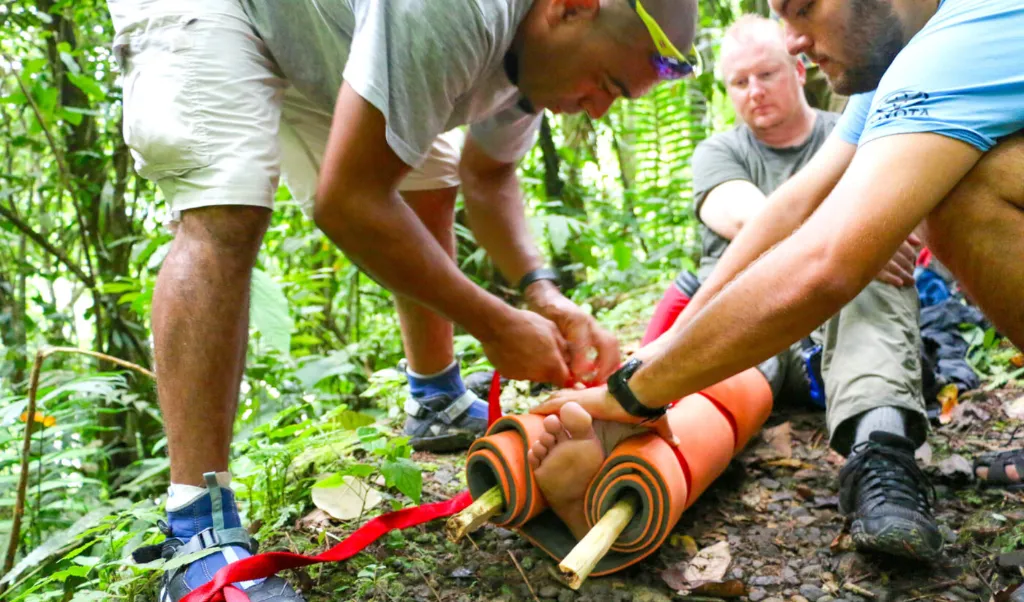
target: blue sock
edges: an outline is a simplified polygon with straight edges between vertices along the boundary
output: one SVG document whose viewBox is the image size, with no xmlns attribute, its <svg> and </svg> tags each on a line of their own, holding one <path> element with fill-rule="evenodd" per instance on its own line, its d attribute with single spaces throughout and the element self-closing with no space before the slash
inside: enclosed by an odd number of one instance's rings
<svg viewBox="0 0 1024 602">
<path fill-rule="evenodd" d="M 207 490 L 182 507 L 167 511 L 167 521 L 173 537 L 181 539 L 186 542 L 201 531 L 212 527 L 216 530 L 219 526 L 215 524 L 212 493 L 221 496 L 221 506 L 220 515 L 225 529 L 242 527 L 233 491 L 226 487 L 219 487 L 211 490 L 209 484 Z M 186 570 L 185 577 L 186 583 L 194 589 L 210 581 L 218 570 L 227 564 L 251 556 L 248 550 L 239 546 L 228 546 L 221 549 L 219 553 L 213 553 L 191 563 Z M 262 580 L 238 584 L 243 590 Z"/>
<path fill-rule="evenodd" d="M 467 389 L 461 377 L 459 362 L 457 360 L 441 371 L 432 375 L 421 375 L 407 369 L 406 374 L 412 397 L 418 401 L 442 395 L 446 396 L 450 401 L 454 401 L 466 393 Z M 468 411 L 469 416 L 476 418 L 486 419 L 488 415 L 488 407 L 485 401 L 477 400 L 470 407 Z"/>
<path fill-rule="evenodd" d="M 453 400 L 461 396 L 467 391 L 461 376 L 460 367 L 457 360 L 440 372 L 430 375 L 422 375 L 406 369 L 406 374 L 412 397 L 418 400 L 443 395 L 447 396 Z"/>
</svg>

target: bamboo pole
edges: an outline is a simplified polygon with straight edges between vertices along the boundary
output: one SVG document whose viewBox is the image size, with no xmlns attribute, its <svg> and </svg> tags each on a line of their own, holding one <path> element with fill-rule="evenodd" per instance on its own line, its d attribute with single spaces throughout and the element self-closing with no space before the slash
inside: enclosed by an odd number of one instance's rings
<svg viewBox="0 0 1024 602">
<path fill-rule="evenodd" d="M 577 591 L 598 563 L 603 558 L 634 516 L 639 506 L 639 498 L 634 494 L 629 494 L 614 505 L 560 563 L 559 568 L 569 587 Z"/>
<path fill-rule="evenodd" d="M 453 542 L 457 542 L 466 535 L 478 529 L 491 518 L 499 513 L 504 509 L 505 503 L 502 492 L 498 486 L 494 486 L 478 498 L 469 506 L 448 520 L 445 529 L 448 539 Z"/>
<path fill-rule="evenodd" d="M 50 355 L 57 353 L 70 353 L 87 355 L 136 371 L 153 379 L 157 378 L 154 373 L 136 364 L 102 353 L 70 347 L 44 347 L 37 351 L 31 372 L 26 411 L 26 422 L 18 483 L 14 511 L 6 556 L 0 576 L 8 574 L 14 564 L 20 537 L 20 530 L 27 490 L 29 471 L 29 460 L 31 452 L 31 437 L 35 419 L 37 397 L 41 367 L 44 359 Z"/>
</svg>

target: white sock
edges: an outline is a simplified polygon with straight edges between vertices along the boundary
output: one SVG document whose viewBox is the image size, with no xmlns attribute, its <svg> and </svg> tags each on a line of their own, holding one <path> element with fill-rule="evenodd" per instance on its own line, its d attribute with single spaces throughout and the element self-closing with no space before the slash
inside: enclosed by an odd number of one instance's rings
<svg viewBox="0 0 1024 602">
<path fill-rule="evenodd" d="M 884 406 L 872 409 L 862 414 L 858 421 L 855 437 L 854 445 L 868 441 L 872 432 L 883 431 L 905 437 L 907 436 L 904 416 L 899 408 L 891 406 Z"/>
<path fill-rule="evenodd" d="M 176 511 L 187 506 L 203 495 L 207 493 L 207 488 L 175 483 L 171 483 L 168 489 L 168 498 L 166 504 L 166 510 L 169 512 Z M 231 476 L 229 472 L 224 471 L 216 473 L 218 485 L 224 488 L 230 488 Z"/>
</svg>

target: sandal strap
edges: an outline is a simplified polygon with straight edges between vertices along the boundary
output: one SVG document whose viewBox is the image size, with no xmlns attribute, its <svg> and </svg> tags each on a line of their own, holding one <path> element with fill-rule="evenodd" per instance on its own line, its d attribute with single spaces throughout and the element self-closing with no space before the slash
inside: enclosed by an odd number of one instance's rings
<svg viewBox="0 0 1024 602">
<path fill-rule="evenodd" d="M 1024 448 L 983 455 L 975 464 L 975 469 L 982 467 L 988 467 L 988 476 L 983 480 L 990 483 L 1013 484 L 1024 482 Z M 1019 479 L 1011 479 L 1005 469 L 1011 465 L 1016 468 Z"/>
<path fill-rule="evenodd" d="M 407 398 L 404 408 L 407 414 L 417 419 L 432 418 L 440 419 L 444 423 L 450 425 L 454 424 L 460 417 L 468 411 L 479 398 L 472 392 L 467 390 L 464 394 L 458 397 L 442 410 L 433 411 L 424 404 L 412 398 Z"/>
</svg>

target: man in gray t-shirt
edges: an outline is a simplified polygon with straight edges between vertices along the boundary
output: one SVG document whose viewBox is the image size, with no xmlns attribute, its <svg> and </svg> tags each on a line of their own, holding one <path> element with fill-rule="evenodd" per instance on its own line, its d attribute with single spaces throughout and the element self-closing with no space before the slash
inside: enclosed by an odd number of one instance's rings
<svg viewBox="0 0 1024 602">
<path fill-rule="evenodd" d="M 493 365 L 507 377 L 557 383 L 603 381 L 620 361 L 617 341 L 581 309 L 561 295 L 528 232 L 515 165 L 532 145 L 542 109 L 603 115 L 616 98 L 642 95 L 661 79 L 683 77 L 692 71 L 682 52 L 691 48 L 696 26 L 696 0 L 295 0 L 108 0 L 115 28 L 114 52 L 123 71 L 124 134 L 140 174 L 157 182 L 178 222 L 174 242 L 160 272 L 152 304 L 159 401 L 167 431 L 171 473 L 166 542 L 139 555 L 169 558 L 214 547 L 214 553 L 166 573 L 160 602 L 176 602 L 226 564 L 248 556 L 252 547 L 239 519 L 226 468 L 245 355 L 250 276 L 282 174 L 294 196 L 308 205 L 317 225 L 353 261 L 394 293 L 399 307 L 413 391 L 406 430 L 416 444 L 451 444 L 451 436 L 482 431 L 485 408 L 465 391 L 452 356 L 452 322 L 479 339 Z M 463 276 L 454 262 L 453 206 L 461 184 L 471 229 L 507 280 L 521 289 L 530 311 L 510 307 Z M 280 578 L 236 583 L 253 599 L 275 601 L 299 599 Z M 463 148 L 458 129 L 469 125 Z"/>
<path fill-rule="evenodd" d="M 875 444 L 871 434 L 879 432 L 912 448 L 923 444 L 928 425 L 921 388 L 920 343 L 917 297 L 912 278 L 914 253 L 909 242 L 872 284 L 808 338 L 758 366 L 770 382 L 774 398 L 825 404 L 831 446 L 845 456 Z M 693 156 L 694 196 L 703 242 L 699 281 L 707 280 L 733 238 L 766 206 L 767 198 L 807 164 L 829 137 L 840 116 L 810 108 L 802 92 L 804 66 L 786 52 L 779 26 L 759 17 L 744 17 L 728 31 L 722 49 L 721 66 L 729 96 L 741 121 L 733 130 L 713 136 L 699 145 Z M 942 542 L 928 508 L 924 509 L 920 523 L 912 526 L 919 532 L 864 545 L 867 549 L 888 551 L 894 545 L 899 553 L 928 557 L 937 553 Z M 693 295 L 696 282 L 685 272 L 666 293 L 644 338 L 645 345 L 667 331 Z M 845 500 L 852 499 L 863 485 L 863 472 L 842 478 L 840 492 Z M 779 281 L 780 293 L 784 293 L 785 280 Z"/>
</svg>

